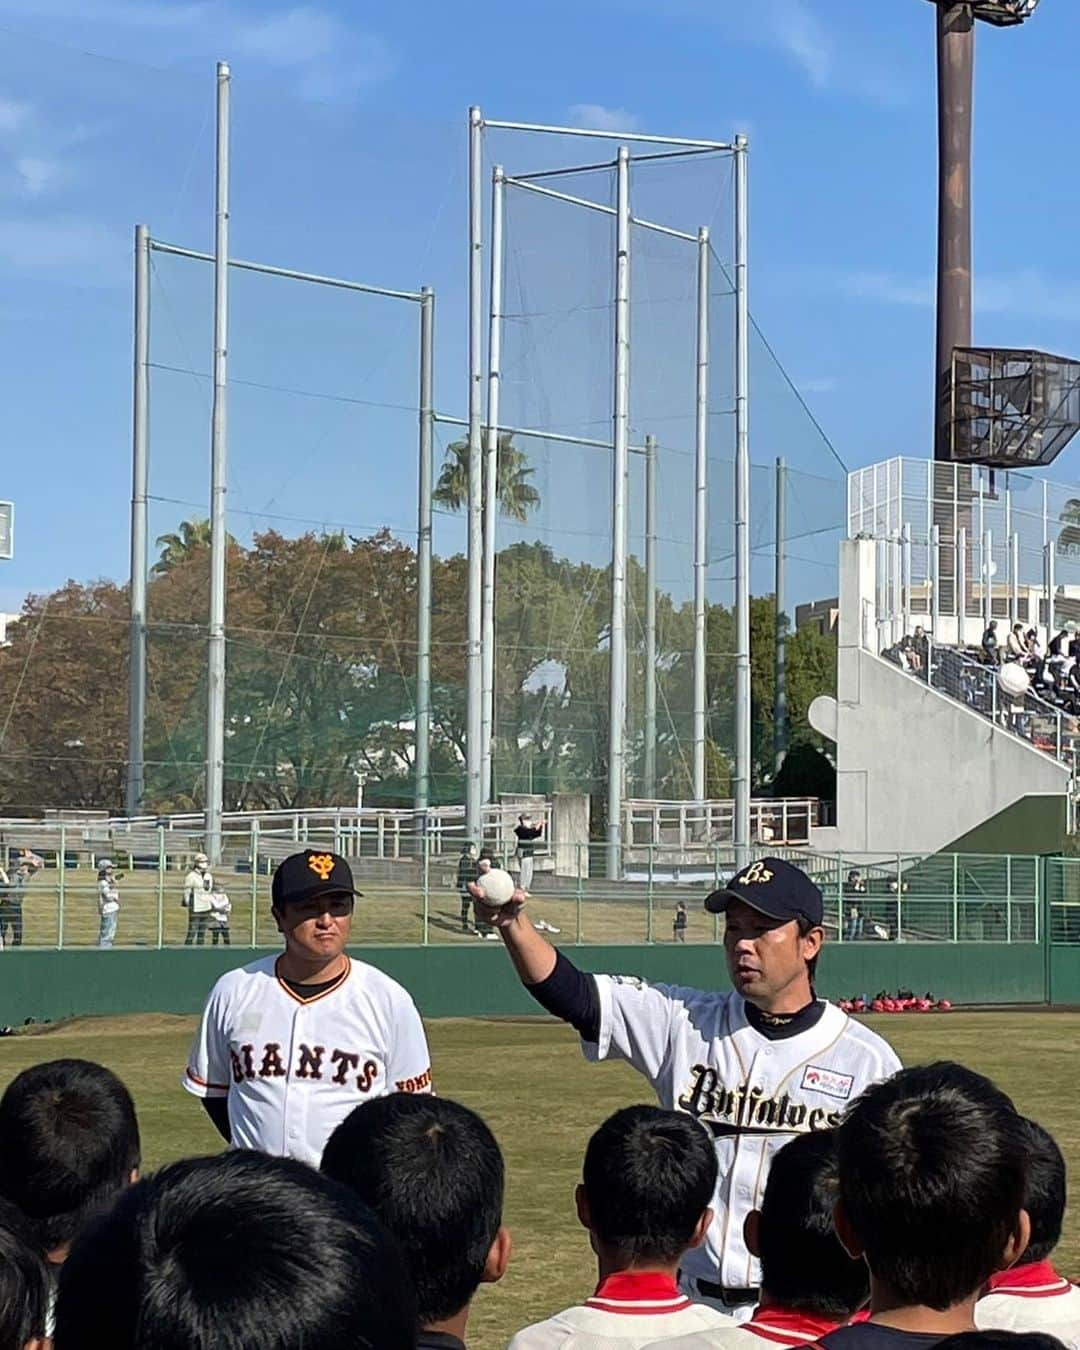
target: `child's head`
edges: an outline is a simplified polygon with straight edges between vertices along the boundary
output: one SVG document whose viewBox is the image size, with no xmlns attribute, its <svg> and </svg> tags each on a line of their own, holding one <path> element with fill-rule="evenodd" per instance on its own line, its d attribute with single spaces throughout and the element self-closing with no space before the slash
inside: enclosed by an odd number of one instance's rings
<svg viewBox="0 0 1080 1350">
<path fill-rule="evenodd" d="M 1027 1156 L 1024 1124 L 1009 1098 L 984 1077 L 955 1063 L 944 1062 L 904 1070 L 869 1089 L 853 1106 L 836 1133 L 840 1191 L 835 1223 L 842 1241 L 852 1256 L 865 1256 L 875 1286 L 886 1288 L 899 1305 L 945 1310 L 974 1296 L 992 1274 L 1016 1262 L 1028 1242 L 1029 1222 L 1023 1209 Z"/>
<path fill-rule="evenodd" d="M 751 1212 L 746 1221 L 747 1246 L 762 1262 L 762 1295 L 770 1304 L 841 1322 L 846 1321 L 867 1302 L 870 1287 L 865 1263 L 848 1256 L 836 1235 L 832 1219 L 837 1199 L 837 1166 L 835 1132 L 827 1129 L 796 1137 L 777 1153 L 772 1162 L 760 1211 Z"/>
<path fill-rule="evenodd" d="M 607 1119 L 589 1140 L 584 1161 L 583 1180 L 577 1191 L 578 1218 L 591 1232 L 594 1248 L 622 1268 L 675 1265 L 687 1249 L 701 1244 L 713 1215 L 709 1207 L 716 1186 L 717 1162 L 711 1138 L 699 1123 L 687 1116 L 653 1106 L 643 1105 L 624 1108 Z"/>
<path fill-rule="evenodd" d="M 1066 1202 L 1066 1165 L 1060 1149 L 1049 1133 L 1034 1121 L 1025 1118 L 1023 1126 L 1027 1144 L 1028 1164 L 1024 1204 L 1030 1220 L 1031 1231 L 1029 1245 L 1018 1264 L 1028 1264 L 1047 1260 L 1060 1240 Z"/>
</svg>

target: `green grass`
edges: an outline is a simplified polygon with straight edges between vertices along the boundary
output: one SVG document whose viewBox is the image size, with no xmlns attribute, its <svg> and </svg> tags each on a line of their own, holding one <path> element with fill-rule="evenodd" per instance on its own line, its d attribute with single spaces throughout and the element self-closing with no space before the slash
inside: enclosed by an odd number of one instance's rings
<svg viewBox="0 0 1080 1350">
<path fill-rule="evenodd" d="M 543 1021 L 501 1022 L 448 1020 L 429 1023 L 437 1089 L 484 1114 L 506 1153 L 508 1172 L 507 1221 L 514 1238 L 515 1255 L 504 1284 L 480 1291 L 471 1322 L 470 1344 L 480 1350 L 497 1350 L 515 1330 L 589 1294 L 594 1281 L 594 1259 L 574 1216 L 572 1198 L 587 1138 L 594 1127 L 616 1107 L 651 1097 L 638 1076 L 623 1065 L 587 1066 L 569 1030 Z M 1045 1124 L 1057 1137 L 1074 1175 L 1080 1173 L 1080 1101 L 1071 1090 L 1080 1020 L 1079 1014 L 991 1013 L 876 1020 L 906 1063 L 954 1057 L 989 1075 L 1012 1094 L 1020 1108 Z M 149 1169 L 182 1156 L 217 1151 L 219 1141 L 196 1102 L 180 1090 L 179 1079 L 195 1021 L 170 1015 L 81 1020 L 0 1042 L 0 1089 L 26 1065 L 60 1056 L 83 1056 L 108 1064 L 129 1084 L 136 1098 L 143 1136 L 145 1166 Z M 1080 1222 L 1070 1213 L 1059 1258 L 1061 1269 L 1074 1277 L 1080 1273 Z"/>
<path fill-rule="evenodd" d="M 676 902 L 684 899 L 691 913 L 687 942 L 713 942 L 717 931 L 717 920 L 702 913 L 703 887 L 665 885 L 654 893 L 651 925 L 646 887 L 626 900 L 627 886 L 620 886 L 618 898 L 593 882 L 579 900 L 574 879 L 545 876 L 537 880 L 529 911 L 560 928 L 565 939 L 594 943 L 630 943 L 672 940 L 672 921 Z M 96 873 L 83 867 L 66 872 L 61 906 L 58 872 L 48 869 L 32 879 L 23 908 L 25 946 L 50 948 L 63 947 L 96 946 L 99 928 Z M 166 946 L 184 943 L 188 913 L 181 907 L 183 873 L 173 872 L 138 871 L 126 872 L 119 881 L 120 909 L 116 946 L 156 947 L 160 940 Z M 359 901 L 353 930 L 366 945 L 417 944 L 424 942 L 425 904 L 422 888 L 407 889 L 398 884 L 362 879 L 363 900 Z M 222 879 L 232 902 L 232 943 L 243 946 L 278 944 L 278 938 L 270 910 L 270 877 L 232 874 Z M 477 939 L 460 931 L 460 900 L 452 884 L 452 867 L 442 864 L 432 867 L 426 911 L 428 941 L 432 944 L 476 943 Z"/>
</svg>

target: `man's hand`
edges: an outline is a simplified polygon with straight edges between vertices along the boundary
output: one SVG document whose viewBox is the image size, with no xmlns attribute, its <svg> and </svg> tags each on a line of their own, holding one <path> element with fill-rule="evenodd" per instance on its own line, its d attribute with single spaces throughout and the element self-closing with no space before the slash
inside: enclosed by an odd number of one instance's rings
<svg viewBox="0 0 1080 1350">
<path fill-rule="evenodd" d="M 500 906 L 493 905 L 486 899 L 484 891 L 476 882 L 469 882 L 468 889 L 476 904 L 477 919 L 499 929 L 509 926 L 524 909 L 527 897 L 522 889 L 516 887 L 509 901 Z"/>
</svg>

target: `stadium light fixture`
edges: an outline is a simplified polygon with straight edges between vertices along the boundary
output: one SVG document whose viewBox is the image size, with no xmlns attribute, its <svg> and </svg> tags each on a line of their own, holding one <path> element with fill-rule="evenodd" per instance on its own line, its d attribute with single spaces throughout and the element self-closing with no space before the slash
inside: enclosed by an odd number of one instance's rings
<svg viewBox="0 0 1080 1350">
<path fill-rule="evenodd" d="M 968 6 L 974 18 L 999 27 L 1015 26 L 1023 23 L 1033 15 L 1040 0 L 972 0 Z M 929 0 L 935 4 L 951 4 L 954 0 Z"/>
</svg>

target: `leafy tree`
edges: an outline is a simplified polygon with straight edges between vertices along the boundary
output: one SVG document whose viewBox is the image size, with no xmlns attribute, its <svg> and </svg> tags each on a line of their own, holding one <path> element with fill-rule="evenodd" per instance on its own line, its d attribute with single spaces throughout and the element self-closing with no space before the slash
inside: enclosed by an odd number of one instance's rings
<svg viewBox="0 0 1080 1350">
<path fill-rule="evenodd" d="M 172 569 L 189 561 L 199 552 L 209 550 L 211 541 L 211 524 L 208 518 L 182 521 L 176 532 L 167 533 L 158 537 L 154 543 L 162 552 L 152 571 L 152 575 L 163 575 Z"/>
</svg>

